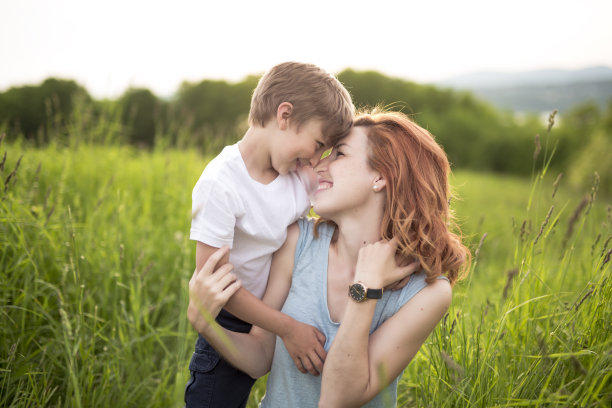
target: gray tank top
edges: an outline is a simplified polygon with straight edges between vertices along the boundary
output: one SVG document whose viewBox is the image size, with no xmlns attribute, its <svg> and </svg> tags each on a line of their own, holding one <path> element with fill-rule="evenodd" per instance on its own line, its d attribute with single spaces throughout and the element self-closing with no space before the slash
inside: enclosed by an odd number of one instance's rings
<svg viewBox="0 0 612 408">
<path fill-rule="evenodd" d="M 299 223 L 300 232 L 296 250 L 291 288 L 283 308 L 282 312 L 300 321 L 318 328 L 326 337 L 325 348 L 327 352 L 341 324 L 331 320 L 327 305 L 327 286 L 328 252 L 334 228 L 328 224 L 321 224 L 318 229 L 320 235 L 315 239 L 313 235 L 314 220 L 300 218 Z M 305 408 L 318 406 L 321 384 L 321 376 L 315 377 L 309 374 L 303 374 L 297 370 L 281 339 L 277 337 L 271 371 L 267 381 L 266 394 L 260 405 L 265 408 Z M 370 334 L 385 321 L 394 314 L 417 293 L 426 286 L 426 274 L 422 271 L 413 275 L 406 286 L 400 291 L 385 291 L 382 299 L 378 300 L 370 329 Z M 388 407 L 396 405 L 398 376 L 391 384 L 364 407 Z"/>
</svg>

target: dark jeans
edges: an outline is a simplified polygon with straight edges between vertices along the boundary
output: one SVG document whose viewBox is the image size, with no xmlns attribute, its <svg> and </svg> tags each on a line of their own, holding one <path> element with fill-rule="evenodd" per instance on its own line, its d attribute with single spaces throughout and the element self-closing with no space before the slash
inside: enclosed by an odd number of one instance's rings
<svg viewBox="0 0 612 408">
<path fill-rule="evenodd" d="M 220 356 L 202 336 L 198 335 L 195 347 L 189 366 L 191 376 L 185 390 L 185 402 L 187 408 L 241 408 L 246 407 L 251 388 L 255 380 L 245 373 L 233 367 Z M 246 333 L 250 331 L 251 325 L 237 318 L 223 309 L 216 320 L 221 326 L 236 332 Z"/>
</svg>

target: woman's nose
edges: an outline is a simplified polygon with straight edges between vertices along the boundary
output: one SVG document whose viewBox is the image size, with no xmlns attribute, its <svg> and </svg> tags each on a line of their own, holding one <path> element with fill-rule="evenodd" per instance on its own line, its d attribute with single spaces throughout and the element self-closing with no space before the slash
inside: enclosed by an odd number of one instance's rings
<svg viewBox="0 0 612 408">
<path fill-rule="evenodd" d="M 330 156 L 327 156 L 327 157 L 320 159 L 318 159 L 318 163 L 314 166 L 313 167 L 316 173 L 317 172 L 318 173 L 323 172 L 327 170 L 329 159 L 330 161 Z"/>
</svg>

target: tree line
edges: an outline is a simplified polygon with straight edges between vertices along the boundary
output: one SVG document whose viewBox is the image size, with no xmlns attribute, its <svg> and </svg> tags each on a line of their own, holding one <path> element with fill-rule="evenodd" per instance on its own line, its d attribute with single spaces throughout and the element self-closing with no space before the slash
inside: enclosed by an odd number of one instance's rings
<svg viewBox="0 0 612 408">
<path fill-rule="evenodd" d="M 61 138 L 77 121 L 83 138 L 126 143 L 147 148 L 158 146 L 179 147 L 197 147 L 208 153 L 215 153 L 224 145 L 238 140 L 245 130 L 251 95 L 258 81 L 258 76 L 248 76 L 239 82 L 206 79 L 196 83 L 184 82 L 171 99 L 160 98 L 148 89 L 130 88 L 116 100 L 96 100 L 75 81 L 50 78 L 38 85 L 14 87 L 0 94 L 0 124 L 9 139 L 20 137 L 39 145 Z M 433 134 L 446 151 L 454 167 L 529 175 L 535 144 L 535 135 L 540 134 L 540 143 L 550 142 L 551 147 L 557 145 L 551 168 L 584 167 L 582 173 L 589 174 L 592 162 L 612 162 L 610 157 L 612 126 L 612 99 L 606 110 L 602 110 L 594 103 L 583 104 L 560 114 L 561 119 L 549 137 L 543 119 L 535 114 L 518 116 L 512 112 L 497 109 L 466 91 L 439 88 L 390 77 L 374 71 L 356 71 L 348 68 L 337 75 L 350 92 L 358 108 L 378 105 L 405 112 Z M 604 176 L 612 171 L 608 163 Z"/>
</svg>

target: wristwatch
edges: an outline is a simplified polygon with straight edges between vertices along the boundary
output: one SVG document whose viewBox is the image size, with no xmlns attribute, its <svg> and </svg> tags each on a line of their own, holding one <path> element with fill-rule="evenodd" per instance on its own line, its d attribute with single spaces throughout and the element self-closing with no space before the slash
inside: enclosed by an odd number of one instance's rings
<svg viewBox="0 0 612 408">
<path fill-rule="evenodd" d="M 353 299 L 354 301 L 359 302 L 365 301 L 367 299 L 382 299 L 383 289 L 374 289 L 366 288 L 362 283 L 358 282 L 349 286 L 349 297 Z"/>
</svg>

